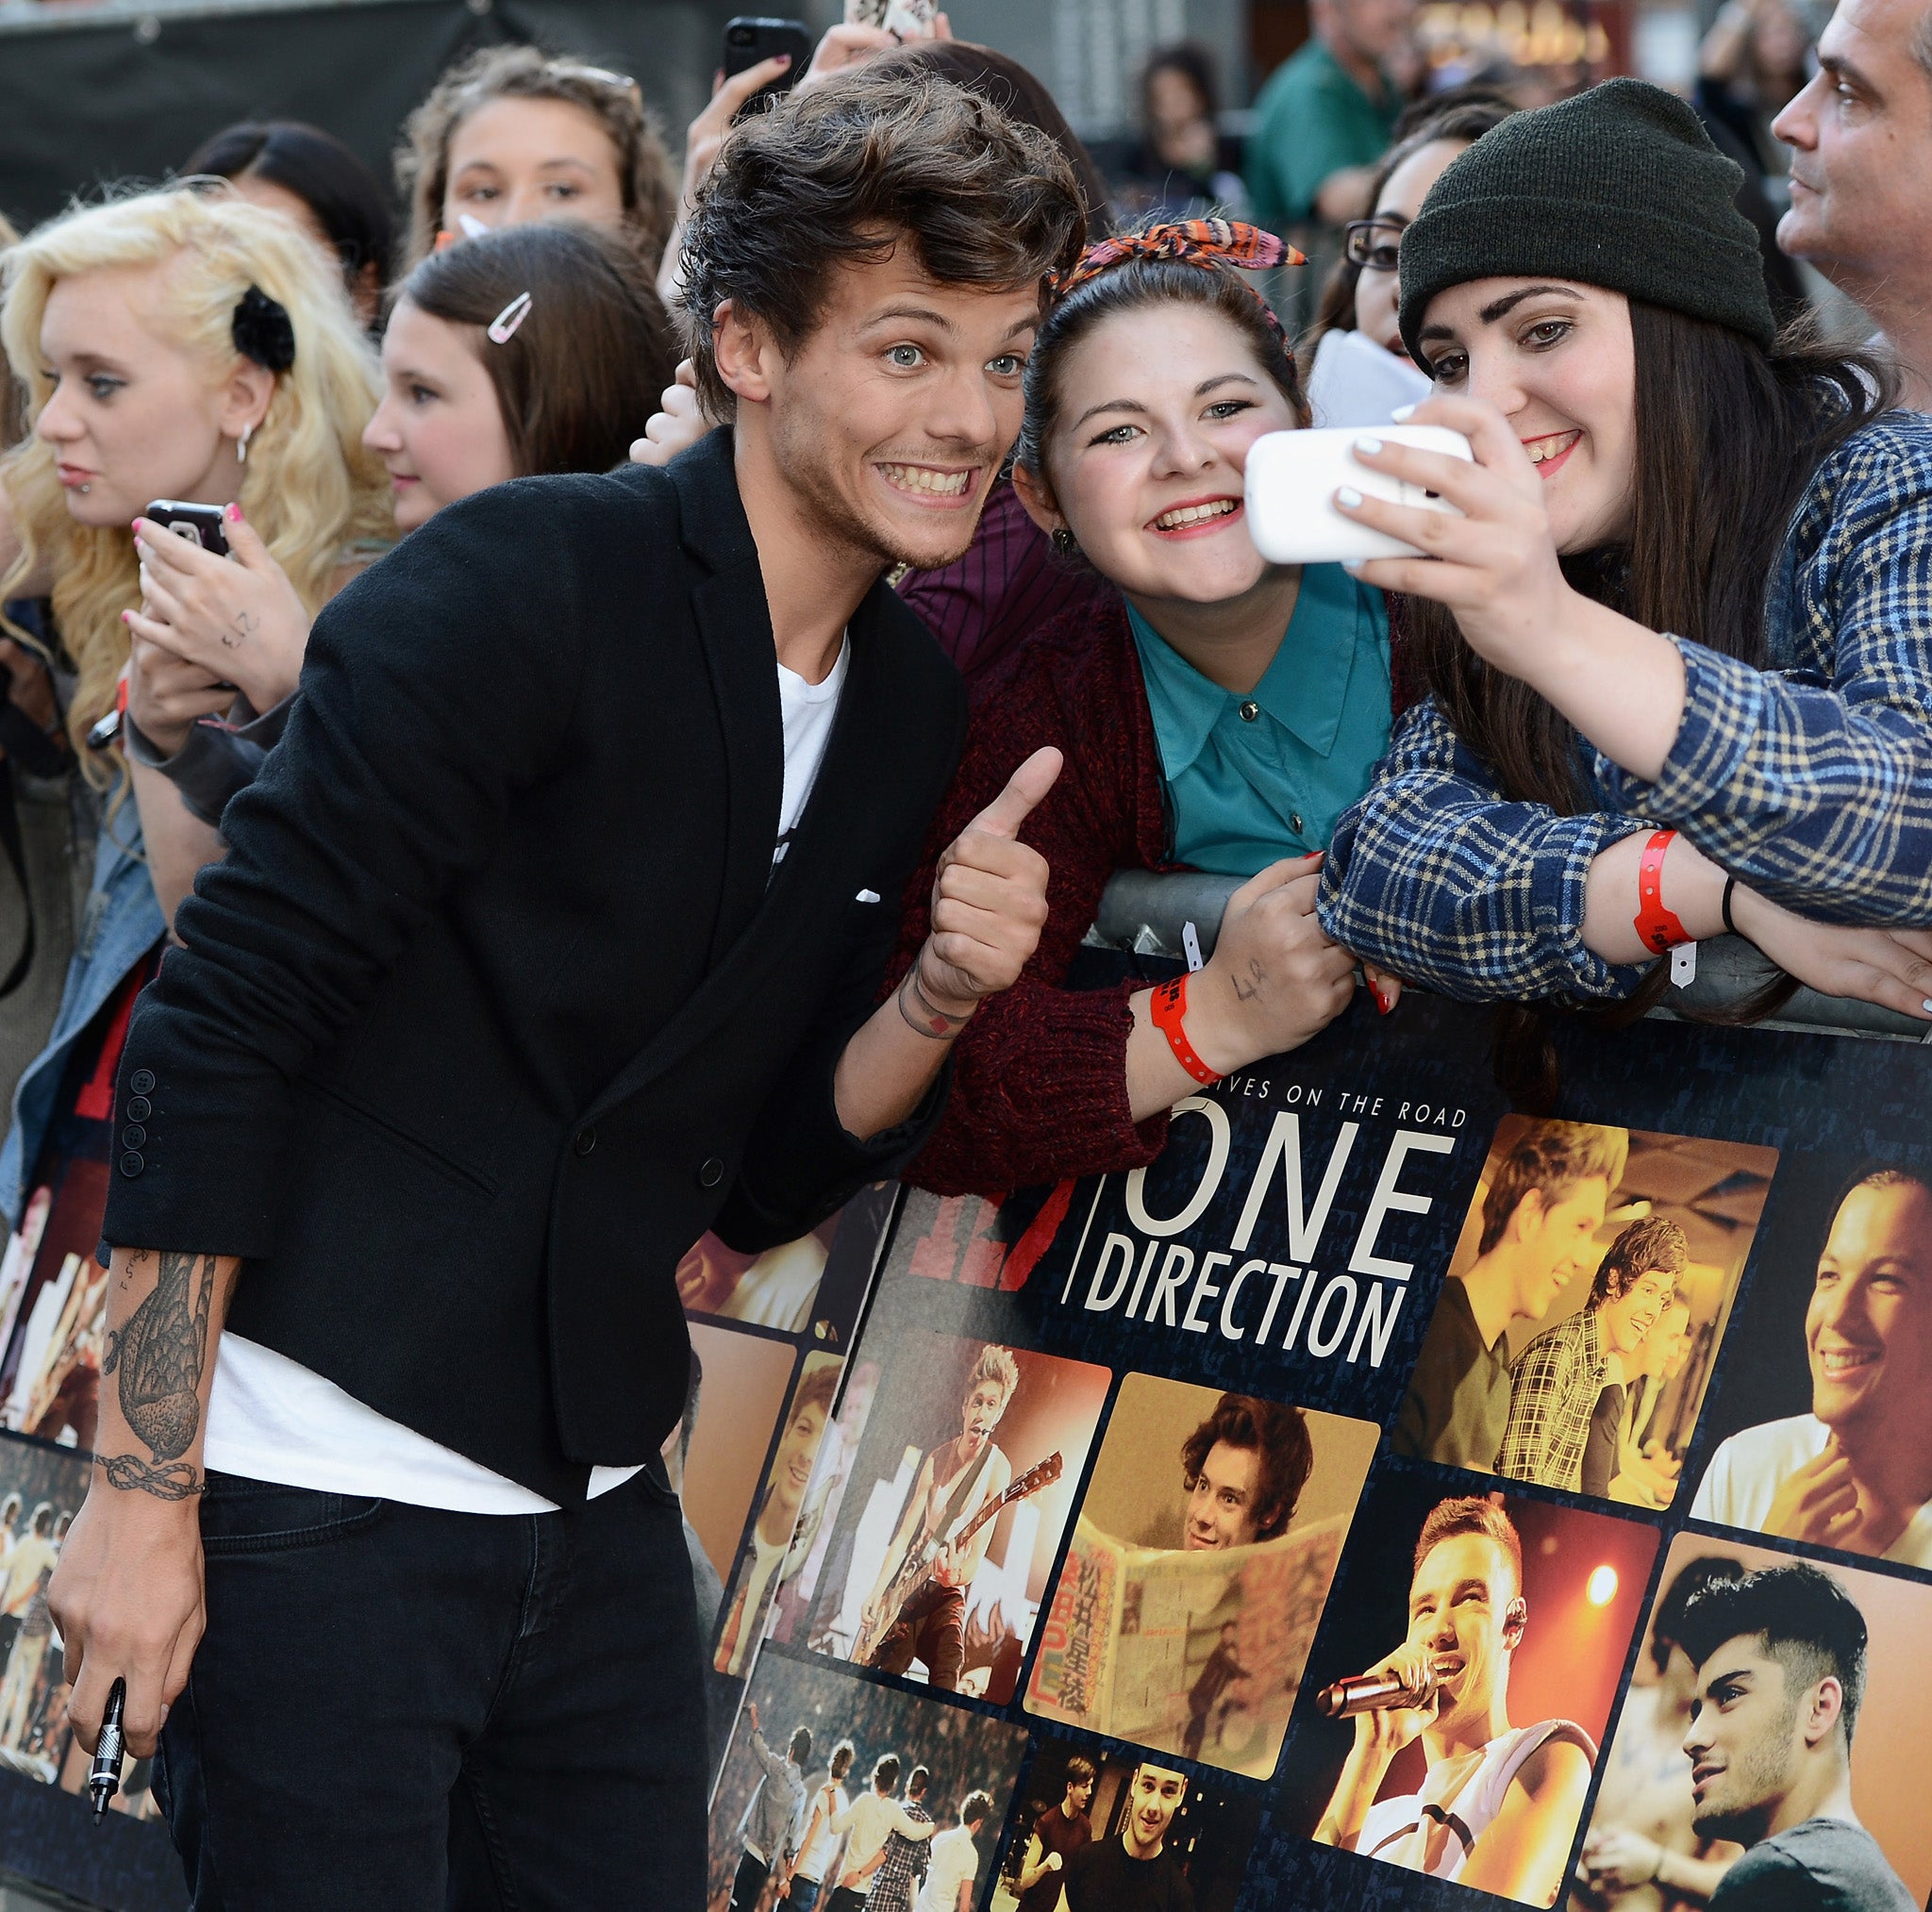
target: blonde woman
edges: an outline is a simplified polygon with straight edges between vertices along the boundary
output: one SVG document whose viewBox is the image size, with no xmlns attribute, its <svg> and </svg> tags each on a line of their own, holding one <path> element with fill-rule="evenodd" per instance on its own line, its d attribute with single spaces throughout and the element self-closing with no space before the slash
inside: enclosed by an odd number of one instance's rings
<svg viewBox="0 0 1932 1912">
<path fill-rule="evenodd" d="M 0 258 L 0 339 L 26 396 L 29 435 L 0 459 L 0 593 L 7 638 L 48 661 L 62 693 L 64 747 L 103 806 L 84 946 L 75 959 L 50 1042 L 20 1078 L 0 1165 L 0 1205 L 17 1221 L 29 1192 L 54 1172 L 39 1156 L 78 1144 L 74 1120 L 109 1119 L 85 1092 L 62 1094 L 63 1079 L 109 1080 L 126 1005 L 148 973 L 166 923 L 143 842 L 202 830 L 163 776 L 137 768 L 128 804 L 128 764 L 118 744 L 92 747 L 89 734 L 115 709 L 125 672 L 128 709 L 147 735 L 225 708 L 288 664 L 281 652 L 305 641 L 308 619 L 351 569 L 355 544 L 390 530 L 386 474 L 359 439 L 377 399 L 376 364 L 329 262 L 292 223 L 234 198 L 177 190 L 125 197 L 51 221 Z M 147 600 L 134 522 L 161 497 L 229 507 L 228 541 L 243 558 L 217 580 L 231 638 L 222 680 L 167 653 L 167 612 Z M 130 672 L 130 633 L 143 661 Z"/>
</svg>

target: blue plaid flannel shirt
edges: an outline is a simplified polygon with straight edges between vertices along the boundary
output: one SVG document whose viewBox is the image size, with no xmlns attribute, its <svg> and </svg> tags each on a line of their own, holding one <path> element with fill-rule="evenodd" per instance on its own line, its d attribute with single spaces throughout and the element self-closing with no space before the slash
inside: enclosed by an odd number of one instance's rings
<svg viewBox="0 0 1932 1912">
<path fill-rule="evenodd" d="M 1461 1000 L 1614 1001 L 1631 993 L 1649 967 L 1606 964 L 1581 941 L 1586 876 L 1596 854 L 1634 831 L 1673 827 L 1730 873 L 1779 904 L 1817 920 L 1859 924 L 1932 924 L 1932 418 L 1894 411 L 1855 432 L 1817 472 L 1795 514 L 1765 605 L 1771 671 L 1759 671 L 1681 639 L 1688 690 L 1681 731 L 1655 784 L 1634 776 L 1586 746 L 1585 770 L 1601 807 L 1572 817 L 1502 795 L 1488 766 L 1463 745 L 1429 699 L 1405 712 L 1368 793 L 1339 823 L 1324 868 L 1319 920 L 1334 940 L 1407 979 Z"/>
</svg>

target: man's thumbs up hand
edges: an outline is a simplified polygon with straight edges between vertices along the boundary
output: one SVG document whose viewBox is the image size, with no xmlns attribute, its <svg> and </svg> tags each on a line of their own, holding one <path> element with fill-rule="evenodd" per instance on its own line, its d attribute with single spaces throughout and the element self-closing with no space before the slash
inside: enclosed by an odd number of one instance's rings
<svg viewBox="0 0 1932 1912">
<path fill-rule="evenodd" d="M 1000 795 L 974 818 L 940 857 L 932 899 L 931 932 L 913 971 L 913 1000 L 906 1007 L 932 1023 L 934 1035 L 947 1034 L 985 998 L 1012 986 L 1034 953 L 1046 918 L 1047 865 L 1041 854 L 1018 840 L 1018 832 L 1031 811 L 1050 791 L 1063 766 L 1062 753 L 1051 747 L 1039 750 L 1019 767 Z"/>
</svg>

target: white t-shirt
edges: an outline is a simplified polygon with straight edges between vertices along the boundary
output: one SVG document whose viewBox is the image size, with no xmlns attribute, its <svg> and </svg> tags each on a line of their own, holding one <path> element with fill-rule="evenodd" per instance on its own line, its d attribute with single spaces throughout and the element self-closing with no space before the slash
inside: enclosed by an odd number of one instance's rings
<svg viewBox="0 0 1932 1912">
<path fill-rule="evenodd" d="M 843 1837 L 834 1829 L 834 1821 L 847 1811 L 851 1802 L 843 1787 L 829 1781 L 817 1789 L 804 1809 L 805 1826 L 800 1827 L 800 1837 L 809 1827 L 815 1808 L 822 1803 L 826 1809 L 818 1819 L 817 1831 L 810 1843 L 798 1856 L 794 1869 L 795 1875 L 821 1884 Z"/>
<path fill-rule="evenodd" d="M 1420 1791 L 1380 1800 L 1367 1813 L 1354 1848 L 1357 1853 L 1441 1879 L 1457 1880 L 1474 1847 L 1503 1808 L 1510 1786 L 1530 1755 L 1553 1739 L 1580 1745 L 1593 1765 L 1597 1749 L 1581 1728 L 1564 1720 L 1547 1720 L 1526 1727 L 1509 1729 L 1486 1744 L 1477 1756 L 1445 1759 L 1430 1768 Z"/>
<path fill-rule="evenodd" d="M 958 1912 L 960 1887 L 974 1880 L 977 1870 L 977 1853 L 969 1828 L 960 1824 L 936 1836 L 932 1842 L 930 1866 L 914 1912 Z"/>
<path fill-rule="evenodd" d="M 1691 1509 L 1691 1518 L 1761 1533 L 1777 1491 L 1790 1475 L 1824 1453 L 1831 1429 L 1809 1413 L 1743 1429 L 1720 1444 L 1699 1487 Z M 1932 1502 L 1920 1506 L 1904 1531 L 1881 1557 L 1920 1568 L 1932 1568 Z"/>
<path fill-rule="evenodd" d="M 322 1376 L 281 1355 L 230 1332 L 220 1338 L 209 1403 L 204 1462 L 208 1468 L 241 1477 L 463 1512 L 512 1515 L 554 1511 L 557 1504 L 371 1408 Z M 784 857 L 821 767 L 849 665 L 849 636 L 825 681 L 817 685 L 776 664 L 785 755 L 780 820 L 773 867 Z M 593 1498 L 623 1484 L 639 1469 L 593 1468 L 587 1491 Z"/>
<path fill-rule="evenodd" d="M 848 636 L 842 642 L 837 660 L 822 683 L 814 685 L 781 664 L 776 667 L 784 740 L 784 772 L 778 838 L 774 851 L 774 867 L 785 857 L 821 767 L 848 671 L 851 648 Z"/>
<path fill-rule="evenodd" d="M 838 1832 L 852 1834 L 844 1863 L 848 1871 L 863 1867 L 884 1845 L 894 1830 L 910 1838 L 933 1837 L 930 1823 L 914 1821 L 898 1801 L 880 1796 L 874 1789 L 868 1789 L 839 1816 L 833 1824 Z M 859 1897 L 869 1897 L 874 1880 L 868 1876 L 854 1889 Z"/>
</svg>

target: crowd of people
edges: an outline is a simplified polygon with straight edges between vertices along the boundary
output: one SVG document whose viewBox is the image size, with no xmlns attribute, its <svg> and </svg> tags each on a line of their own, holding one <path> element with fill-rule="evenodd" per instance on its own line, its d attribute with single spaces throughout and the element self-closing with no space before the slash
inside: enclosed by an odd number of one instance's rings
<svg viewBox="0 0 1932 1912">
<path fill-rule="evenodd" d="M 125 1560 L 182 1547 L 189 1516 L 232 1538 L 315 1496 L 355 1546 L 409 1559 L 487 1635 L 475 1589 L 509 1573 L 522 1525 L 484 1519 L 462 1571 L 405 1521 L 356 1524 L 366 1500 L 464 1518 L 675 1501 L 651 1470 L 687 1394 L 670 1270 L 707 1227 L 746 1251 L 802 1236 L 869 1180 L 984 1193 L 1149 1164 L 1192 1089 L 1311 1039 L 1365 988 L 1383 1015 L 1415 984 L 1518 1017 L 1518 1079 L 1533 1085 L 1556 1014 L 1640 1011 L 1666 988 L 1671 948 L 1733 933 L 1795 983 L 1932 1020 L 1932 299 L 1920 296 L 1932 86 L 1910 20 L 1848 0 L 1809 50 L 1775 0 L 1732 0 L 1713 33 L 1696 105 L 1630 78 L 1526 107 L 1498 75 L 1410 103 L 1405 0 L 1316 0 L 1312 41 L 1264 87 L 1245 155 L 1219 135 L 1212 67 L 1186 47 L 1149 63 L 1140 142 L 1105 175 L 1034 77 L 991 49 L 840 25 L 771 110 L 746 110 L 784 60 L 721 80 L 675 169 L 633 81 L 574 58 L 500 47 L 466 58 L 410 116 L 391 196 L 326 133 L 276 123 L 216 131 L 171 184 L 81 204 L 6 249 L 0 308 L 19 434 L 0 461 L 0 841 L 29 910 L 0 994 L 0 1205 L 13 1222 L 76 1161 L 97 1164 L 113 1253 L 96 1484 L 53 1592 L 87 1736 L 124 1657 L 135 1750 L 150 1749 L 202 1624 L 188 1568 L 165 1638 L 130 1621 Z M 1668 1314 L 1682 1241 L 1622 1239 L 1521 1402 L 1491 1365 L 1542 1197 L 1468 1272 L 1467 1348 L 1427 1351 L 1397 1443 L 1564 1487 L 1631 1471 L 1628 1404 L 1597 1413 L 1612 1371 Z M 1340 489 L 1335 509 L 1422 556 L 1285 567 L 1248 536 L 1242 473 L 1257 439 L 1346 424 L 1358 467 L 1440 493 L 1459 518 Z M 1074 956 L 1116 872 L 1191 869 L 1238 879 L 1204 965 L 1171 983 L 1073 988 Z M 243 1784 L 268 1715 L 238 1687 L 169 1737 L 177 1801 Z M 695 1656 L 673 1626 L 577 1716 L 580 1729 L 647 1689 L 660 1744 L 699 1740 Z M 315 1621 L 329 1577 L 291 1553 L 285 1595 L 211 1613 L 242 1663 Z M 555 1862 L 563 1819 L 496 1826 L 487 1802 L 468 1820 L 455 1875 Z M 315 1876 L 418 1876 L 417 1826 L 333 1825 Z M 1267 302 L 1314 232 L 1341 251 L 1305 338 Z M 1871 315 L 1869 341 L 1837 343 L 1805 312 L 1789 260 L 1805 258 Z M 398 1705 L 520 1730 L 454 1661 Z M 593 1606 L 642 1569 L 614 1514 L 566 1597 Z M 304 1744 L 324 1760 L 359 1683 L 316 1661 Z M 1396 407 L 1468 439 L 1463 461 L 1375 437 Z M 694 1768 L 626 1774 L 655 1817 L 695 1810 Z M 232 1878 L 288 1854 L 269 1805 L 224 1854 Z M 179 1806 L 175 1837 L 206 1864 L 205 1824 Z M 481 1802 L 514 1770 L 463 1763 Z"/>
</svg>

